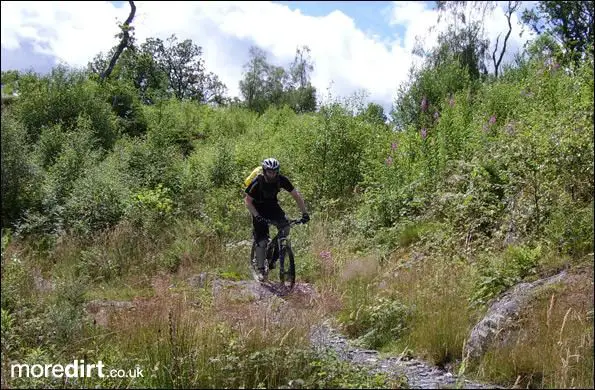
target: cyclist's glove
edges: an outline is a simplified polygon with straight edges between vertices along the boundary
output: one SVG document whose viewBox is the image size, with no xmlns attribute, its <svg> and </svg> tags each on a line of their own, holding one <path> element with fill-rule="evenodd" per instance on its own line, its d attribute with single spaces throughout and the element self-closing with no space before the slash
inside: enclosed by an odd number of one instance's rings
<svg viewBox="0 0 595 390">
<path fill-rule="evenodd" d="M 307 223 L 310 219 L 310 217 L 308 213 L 303 213 L 301 221 L 303 223 Z"/>
<path fill-rule="evenodd" d="M 257 215 L 255 218 L 258 223 L 267 223 L 267 220 L 261 215 Z"/>
</svg>

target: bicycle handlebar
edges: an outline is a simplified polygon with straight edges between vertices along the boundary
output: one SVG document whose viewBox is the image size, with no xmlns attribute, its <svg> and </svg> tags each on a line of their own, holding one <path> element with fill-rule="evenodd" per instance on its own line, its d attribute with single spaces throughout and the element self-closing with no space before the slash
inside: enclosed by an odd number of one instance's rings
<svg viewBox="0 0 595 390">
<path fill-rule="evenodd" d="M 301 220 L 303 219 L 290 219 L 292 220 L 288 220 L 288 224 L 286 225 L 290 226 L 302 224 L 304 224 L 306 223 Z M 270 225 L 275 225 L 274 221 L 267 219 L 266 222 Z M 285 225 L 280 225 L 283 226 L 287 226 Z"/>
</svg>

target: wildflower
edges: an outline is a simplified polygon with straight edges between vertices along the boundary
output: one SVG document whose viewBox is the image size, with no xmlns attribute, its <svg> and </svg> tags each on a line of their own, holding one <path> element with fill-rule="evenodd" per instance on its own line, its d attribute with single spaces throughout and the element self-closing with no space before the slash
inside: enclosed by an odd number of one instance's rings
<svg viewBox="0 0 595 390">
<path fill-rule="evenodd" d="M 397 144 L 398 143 L 394 142 L 391 144 L 391 148 L 393 151 L 397 149 Z"/>
<path fill-rule="evenodd" d="M 393 161 L 392 157 L 390 156 L 389 155 L 385 161 L 386 165 L 388 166 L 392 165 Z"/>
<path fill-rule="evenodd" d="M 454 107 L 455 103 L 455 100 L 453 96 L 452 95 L 449 99 L 449 102 L 448 102 L 451 107 Z"/>
<path fill-rule="evenodd" d="M 422 128 L 420 133 L 422 138 L 423 139 L 425 140 L 427 136 L 427 130 L 424 126 L 424 128 Z"/>
<path fill-rule="evenodd" d="M 332 256 L 330 251 L 321 251 L 319 255 L 322 259 L 326 260 L 330 260 Z"/>
<path fill-rule="evenodd" d="M 421 108 L 422 112 L 425 112 L 427 109 L 428 105 L 426 97 L 424 96 L 421 103 Z"/>
<path fill-rule="evenodd" d="M 434 120 L 438 120 L 440 115 L 437 111 L 436 111 L 433 116 Z"/>
<path fill-rule="evenodd" d="M 494 115 L 492 115 L 489 120 L 489 125 L 492 125 L 496 123 L 496 116 Z"/>
</svg>

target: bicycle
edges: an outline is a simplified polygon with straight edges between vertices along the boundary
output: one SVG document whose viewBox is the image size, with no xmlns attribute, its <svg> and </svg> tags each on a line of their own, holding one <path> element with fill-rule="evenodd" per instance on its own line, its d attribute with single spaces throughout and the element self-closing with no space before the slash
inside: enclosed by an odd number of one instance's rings
<svg viewBox="0 0 595 390">
<path fill-rule="evenodd" d="M 289 288 L 294 289 L 296 273 L 295 272 L 295 259 L 291 244 L 289 239 L 279 241 L 279 230 L 287 225 L 276 225 L 273 221 L 267 220 L 268 225 L 274 224 L 278 228 L 277 233 L 273 238 L 268 240 L 265 253 L 264 272 L 264 277 L 267 278 L 270 270 L 275 268 L 276 261 L 279 260 L 279 279 L 281 287 L 286 287 L 286 275 L 288 278 Z M 252 271 L 255 272 L 255 258 L 256 242 L 253 240 L 250 258 L 251 261 Z M 300 219 L 295 220 L 288 220 L 289 227 L 305 223 Z M 289 265 L 288 272 L 285 272 L 285 263 L 286 255 L 289 259 Z"/>
</svg>

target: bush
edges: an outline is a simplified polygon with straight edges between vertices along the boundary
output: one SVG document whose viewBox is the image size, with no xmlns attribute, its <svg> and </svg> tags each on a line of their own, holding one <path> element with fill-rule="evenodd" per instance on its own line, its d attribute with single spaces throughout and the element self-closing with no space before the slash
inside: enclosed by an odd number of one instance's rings
<svg viewBox="0 0 595 390">
<path fill-rule="evenodd" d="M 396 300 L 381 298 L 374 304 L 367 307 L 360 314 L 359 325 L 365 333 L 358 337 L 358 341 L 369 348 L 377 349 L 387 344 L 392 341 L 397 340 L 408 330 L 411 318 L 411 309 L 402 304 Z"/>
<path fill-rule="evenodd" d="M 96 83 L 87 79 L 86 73 L 78 70 L 72 70 L 62 66 L 56 66 L 47 77 L 31 77 L 19 81 L 20 96 L 14 107 L 27 130 L 30 142 L 36 142 L 43 129 L 58 124 L 62 124 L 66 131 L 76 128 L 79 116 L 83 115 L 89 118 L 91 125 L 90 127 L 104 149 L 109 150 L 118 136 L 118 132 L 115 116 L 112 112 L 110 104 L 106 102 Z"/>
<path fill-rule="evenodd" d="M 64 206 L 64 215 L 66 228 L 76 234 L 85 236 L 114 226 L 118 223 L 124 214 L 127 201 L 130 195 L 130 191 L 126 184 L 121 182 L 122 178 L 117 165 L 113 163 L 113 159 L 105 160 L 94 167 L 87 169 L 86 174 L 74 182 L 73 190 Z"/>
<path fill-rule="evenodd" d="M 475 283 L 473 295 L 471 297 L 471 303 L 475 305 L 481 305 L 496 297 L 511 287 L 520 282 L 527 276 L 536 272 L 536 267 L 541 256 L 541 246 L 533 248 L 521 245 L 520 246 L 510 245 L 501 256 L 492 257 L 479 266 L 479 276 Z"/>
<path fill-rule="evenodd" d="M 6 113 L 3 108 L 1 124 L 1 184 L 2 216 L 2 228 L 14 226 L 25 210 L 35 202 L 39 196 L 39 192 L 34 184 L 39 180 L 39 172 L 31 156 L 31 147 L 27 140 L 26 129 L 14 115 Z"/>
</svg>

